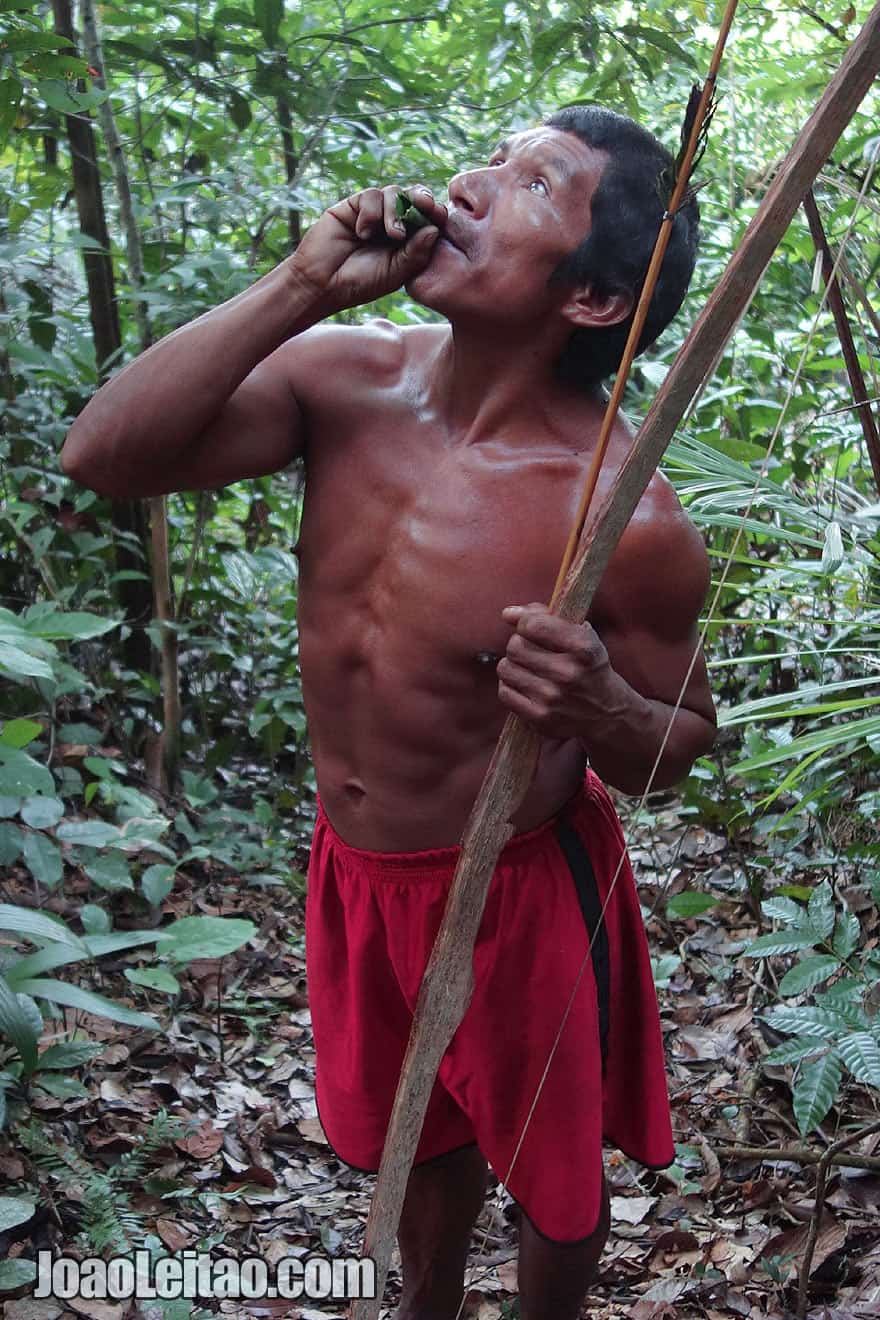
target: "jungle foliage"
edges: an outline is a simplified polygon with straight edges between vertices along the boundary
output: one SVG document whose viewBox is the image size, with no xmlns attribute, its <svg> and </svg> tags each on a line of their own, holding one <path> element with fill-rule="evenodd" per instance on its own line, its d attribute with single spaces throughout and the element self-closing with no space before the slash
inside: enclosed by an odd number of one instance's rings
<svg viewBox="0 0 880 1320">
<path fill-rule="evenodd" d="M 600 101 L 633 115 L 674 147 L 691 83 L 706 67 L 721 6 L 709 3 L 446 0 L 414 4 L 369 0 L 131 0 L 127 5 L 0 0 L 0 866 L 7 877 L 27 875 L 39 906 L 75 873 L 90 880 L 76 955 L 95 959 L 122 909 L 144 926 L 130 980 L 156 1005 L 174 992 L 172 926 L 153 930 L 179 870 L 227 870 L 248 886 L 292 883 L 315 799 L 297 665 L 295 544 L 303 486 L 296 470 L 217 491 L 173 495 L 145 507 L 104 500 L 64 478 L 57 458 L 67 427 L 102 379 L 152 341 L 239 291 L 285 256 L 326 204 L 377 181 L 444 183 L 456 169 L 483 160 L 498 136 L 572 100 Z M 878 645 L 880 638 L 880 499 L 806 220 L 791 226 L 749 311 L 671 447 L 665 469 L 707 538 L 715 572 L 704 626 L 723 730 L 715 753 L 699 762 L 681 810 L 725 837 L 744 859 L 735 883 L 767 932 L 757 954 L 780 959 L 782 999 L 766 1020 L 780 1045 L 771 1059 L 792 1065 L 797 1123 L 805 1134 L 821 1123 L 845 1080 L 880 1089 L 879 967 L 843 894 L 863 891 L 869 908 L 880 891 Z M 702 170 L 703 246 L 686 312 L 636 368 L 627 403 L 634 418 L 647 407 L 697 309 L 714 286 L 775 171 L 870 6 L 771 4 L 741 10 L 722 70 L 720 103 Z M 878 98 L 873 91 L 839 143 L 815 188 L 871 399 L 880 399 L 880 204 Z M 0 1008 L 1 1098 L 34 1072 L 42 1012 L 8 945 Z M 60 966 L 63 936 L 0 916 L 0 927 L 34 943 L 43 966 Z M 400 293 L 371 309 L 402 323 L 430 315 Z M 710 922 L 712 894 L 670 910 L 675 918 Z M 180 737 L 170 725 L 167 685 L 179 674 Z M 173 609 L 155 611 L 164 581 Z"/>
</svg>

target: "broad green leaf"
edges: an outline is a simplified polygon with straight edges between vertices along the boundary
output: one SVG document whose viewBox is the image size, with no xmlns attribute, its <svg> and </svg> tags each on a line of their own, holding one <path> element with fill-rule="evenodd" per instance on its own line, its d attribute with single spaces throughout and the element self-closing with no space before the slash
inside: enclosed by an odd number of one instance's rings
<svg viewBox="0 0 880 1320">
<path fill-rule="evenodd" d="M 880 1045 L 875 1037 L 866 1032 L 857 1032 L 845 1037 L 838 1042 L 838 1048 L 845 1064 L 856 1079 L 880 1090 Z"/>
<path fill-rule="evenodd" d="M 780 1066 L 797 1062 L 805 1056 L 827 1048 L 827 1041 L 817 1037 L 799 1037 L 784 1042 L 766 1054 L 762 1061 L 763 1065 Z"/>
<path fill-rule="evenodd" d="M 160 1023 L 151 1016 L 132 1010 L 105 997 L 64 982 L 38 978 L 20 982 L 20 990 L 37 998 L 45 998 L 51 1002 L 83 1010 L 89 1013 L 128 1025 L 161 1031 Z"/>
<path fill-rule="evenodd" d="M 180 962 L 188 962 L 196 959 L 219 958 L 231 953 L 249 941 L 257 931 L 255 925 L 248 920 L 236 918 L 202 917 L 195 916 L 182 918 L 162 930 L 163 938 L 157 948 L 158 955 Z"/>
<path fill-rule="evenodd" d="M 19 992 L 13 991 L 4 977 L 0 974 L 0 1035 L 10 1042 L 19 1053 L 25 1073 L 30 1074 L 37 1064 L 37 1047 L 41 1031 L 35 1030 L 30 1014 L 19 999 Z"/>
<path fill-rule="evenodd" d="M 0 819 L 5 819 L 13 817 L 18 814 L 21 804 L 21 799 L 18 797 L 0 796 Z"/>
<path fill-rule="evenodd" d="M 54 796 L 55 787 L 52 775 L 48 769 L 22 750 L 0 745 L 0 793 L 7 796 L 27 798 L 35 795 Z"/>
<path fill-rule="evenodd" d="M 861 932 L 858 917 L 850 911 L 845 911 L 839 914 L 832 944 L 832 948 L 837 956 L 842 959 L 848 959 L 858 946 Z"/>
<path fill-rule="evenodd" d="M 695 890 L 686 890 L 672 897 L 667 904 L 667 915 L 671 918 L 687 918 L 699 915 L 709 910 L 717 905 L 718 900 L 710 895 Z"/>
<path fill-rule="evenodd" d="M 159 968 L 141 968 L 133 969 L 127 968 L 124 973 L 127 979 L 132 983 L 139 986 L 171 994 L 177 994 L 180 990 L 180 983 L 167 969 Z"/>
<path fill-rule="evenodd" d="M 97 819 L 80 821 L 65 821 L 57 828 L 57 837 L 65 842 L 81 846 L 96 848 L 103 848 L 119 839 L 120 831 L 118 827 Z"/>
<path fill-rule="evenodd" d="M 761 907 L 763 912 L 769 919 L 782 921 L 786 926 L 795 927 L 805 925 L 807 913 L 805 908 L 800 904 L 787 897 L 774 896 L 762 902 Z"/>
<path fill-rule="evenodd" d="M 20 981 L 42 975 L 59 967 L 83 961 L 83 955 L 63 944 L 54 943 L 45 946 L 34 953 L 20 957 L 6 969 L 5 975 L 11 987 L 16 990 Z"/>
<path fill-rule="evenodd" d="M 52 679 L 52 670 L 45 660 L 16 645 L 4 640 L 0 640 L 0 674 L 5 674 L 14 678 L 26 678 L 33 677 L 47 679 Z"/>
<path fill-rule="evenodd" d="M 111 930 L 112 922 L 109 914 L 96 904 L 87 903 L 80 910 L 80 919 L 88 937 L 99 934 L 106 934 Z"/>
<path fill-rule="evenodd" d="M 19 826 L 7 820 L 2 820 L 0 824 L 0 867 L 9 867 L 22 855 L 25 838 L 25 833 Z"/>
<path fill-rule="evenodd" d="M 163 936 L 163 931 L 158 930 L 121 931 L 110 933 L 96 933 L 87 935 L 84 940 L 91 954 L 97 958 L 129 948 L 138 947 L 159 942 Z"/>
<path fill-rule="evenodd" d="M 835 913 L 833 896 L 830 884 L 825 879 L 812 892 L 808 905 L 808 913 L 810 922 L 822 939 L 827 939 L 834 929 Z"/>
<path fill-rule="evenodd" d="M 794 952 L 804 949 L 814 947 L 816 940 L 815 934 L 811 932 L 791 930 L 772 933 L 758 937 L 743 951 L 743 955 L 749 957 L 763 957 Z"/>
<path fill-rule="evenodd" d="M 21 816 L 25 823 L 35 829 L 45 829 L 54 827 L 63 817 L 65 809 L 63 801 L 55 797 L 34 796 L 26 799 L 21 808 Z"/>
<path fill-rule="evenodd" d="M 801 994 L 827 979 L 841 967 L 839 959 L 830 955 L 819 955 L 804 958 L 785 974 L 779 984 L 779 993 L 785 996 Z"/>
<path fill-rule="evenodd" d="M 5 1233 L 17 1226 L 27 1222 L 32 1218 L 36 1211 L 36 1203 L 25 1198 L 0 1196 L 0 1233 Z"/>
<path fill-rule="evenodd" d="M 43 725 L 35 721 L 22 718 L 9 721 L 5 723 L 0 734 L 0 744 L 14 748 L 23 748 L 33 741 L 43 733 Z"/>
<path fill-rule="evenodd" d="M 63 861 L 61 852 L 50 838 L 40 833 L 31 833 L 26 836 L 24 844 L 24 860 L 34 879 L 52 890 L 59 885 L 63 877 Z"/>
<path fill-rule="evenodd" d="M 99 1042 L 85 1041 L 71 1041 L 50 1045 L 39 1057 L 38 1064 L 39 1070 L 62 1070 L 82 1067 L 104 1051 L 105 1046 Z"/>
<path fill-rule="evenodd" d="M 123 890 L 133 890 L 134 886 L 130 873 L 128 863 L 124 856 L 117 852 L 109 852 L 95 858 L 83 867 L 84 871 L 97 886 L 109 892 L 115 892 Z"/>
<path fill-rule="evenodd" d="M 79 640 L 90 639 L 104 634 L 119 626 L 120 620 L 103 618 L 95 614 L 83 612 L 63 612 L 54 610 L 26 620 L 24 625 L 29 635 L 48 640 Z"/>
<path fill-rule="evenodd" d="M 800 1132 L 804 1137 L 823 1120 L 836 1098 L 842 1074 L 842 1064 L 839 1056 L 834 1050 L 816 1059 L 803 1062 L 800 1066 L 793 1088 L 793 1108 Z"/>
<path fill-rule="evenodd" d="M 34 1080 L 36 1085 L 54 1097 L 61 1099 L 82 1098 L 88 1096 L 89 1091 L 76 1077 L 62 1076 L 52 1072 L 47 1073 L 37 1073 Z"/>
<path fill-rule="evenodd" d="M 176 871 L 175 867 L 165 864 L 154 864 L 146 869 L 141 878 L 141 888 L 145 898 L 153 907 L 158 907 L 173 889 Z"/>
<path fill-rule="evenodd" d="M 66 944 L 80 952 L 84 956 L 88 956 L 88 950 L 82 940 L 61 921 L 32 910 L 8 904 L 0 904 L 0 929 L 14 933 L 24 935 L 36 942 L 55 941 Z"/>
<path fill-rule="evenodd" d="M 793 1034 L 820 1037 L 827 1040 L 836 1040 L 850 1031 L 849 1025 L 843 1016 L 829 1010 L 813 1006 L 780 1007 L 769 1010 L 765 1015 L 766 1021 L 777 1030 Z"/>
<path fill-rule="evenodd" d="M 267 47 L 271 49 L 276 47 L 278 40 L 280 26 L 284 11 L 284 0 L 254 0 L 254 15 Z"/>
<path fill-rule="evenodd" d="M 12 1291 L 28 1285 L 34 1282 L 37 1276 L 37 1270 L 36 1263 L 28 1259 L 18 1258 L 0 1260 L 0 1292 Z"/>
</svg>

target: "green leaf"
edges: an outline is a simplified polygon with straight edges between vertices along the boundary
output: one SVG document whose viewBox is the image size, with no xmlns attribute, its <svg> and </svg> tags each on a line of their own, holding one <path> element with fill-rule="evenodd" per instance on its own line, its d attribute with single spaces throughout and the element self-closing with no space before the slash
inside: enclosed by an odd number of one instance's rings
<svg viewBox="0 0 880 1320">
<path fill-rule="evenodd" d="M 78 951 L 84 956 L 89 956 L 85 943 L 59 919 L 55 919 L 38 912 L 12 905 L 0 904 L 0 929 L 27 936 L 35 942 L 48 940 L 63 943 Z"/>
<path fill-rule="evenodd" d="M 35 1262 L 21 1258 L 0 1260 L 0 1292 L 12 1291 L 28 1285 L 35 1281 L 37 1274 L 37 1268 Z"/>
<path fill-rule="evenodd" d="M 45 835 L 36 833 L 27 835 L 24 842 L 24 860 L 34 879 L 52 890 L 59 885 L 63 877 L 63 861 L 60 849 Z"/>
<path fill-rule="evenodd" d="M 176 868 L 166 864 L 154 864 L 146 869 L 141 878 L 141 888 L 145 898 L 153 907 L 158 907 L 173 889 L 176 872 Z"/>
<path fill-rule="evenodd" d="M 80 1098 L 86 1097 L 89 1093 L 86 1087 L 75 1077 L 59 1076 L 53 1073 L 44 1074 L 38 1073 L 34 1082 L 43 1090 L 59 1099 Z"/>
<path fill-rule="evenodd" d="M 157 1020 L 151 1016 L 137 1012 L 102 996 L 61 981 L 38 978 L 20 982 L 20 989 L 28 994 L 70 1007 L 82 1009 L 91 1014 L 129 1025 L 158 1031 L 162 1029 Z"/>
<path fill-rule="evenodd" d="M 84 904 L 80 911 L 80 919 L 88 937 L 93 935 L 104 934 L 110 931 L 112 923 L 110 916 L 106 911 L 95 904 Z"/>
<path fill-rule="evenodd" d="M 43 726 L 38 722 L 22 718 L 6 722 L 0 734 L 0 745 L 16 748 L 23 748 L 43 733 Z"/>
<path fill-rule="evenodd" d="M 21 799 L 18 797 L 0 796 L 0 819 L 5 819 L 13 817 L 18 814 L 21 804 Z"/>
<path fill-rule="evenodd" d="M 20 1000 L 18 992 L 13 991 L 4 977 L 0 975 L 0 1033 L 18 1050 L 25 1073 L 30 1074 L 37 1065 L 37 1049 L 40 1033 L 35 1027 L 28 1010 Z"/>
<path fill-rule="evenodd" d="M 46 679 L 51 679 L 53 674 L 51 667 L 42 659 L 32 654 L 28 651 L 5 640 L 0 640 L 0 674 L 5 674 L 14 678 L 36 677 Z"/>
<path fill-rule="evenodd" d="M 95 614 L 84 612 L 64 612 L 52 610 L 24 620 L 24 625 L 29 635 L 47 640 L 81 640 L 90 639 L 104 634 L 119 626 L 120 620 L 103 618 Z"/>
<path fill-rule="evenodd" d="M 271 49 L 276 48 L 278 39 L 280 26 L 284 10 L 284 0 L 254 0 L 254 15 L 267 47 Z"/>
<path fill-rule="evenodd" d="M 743 956 L 750 957 L 763 957 L 794 952 L 804 949 L 814 947 L 816 940 L 815 934 L 810 931 L 793 931 L 772 933 L 758 937 L 743 952 Z"/>
<path fill-rule="evenodd" d="M 96 958 L 127 949 L 157 943 L 162 939 L 164 933 L 160 930 L 136 930 L 92 934 L 85 937 L 85 942 L 91 954 Z"/>
<path fill-rule="evenodd" d="M 36 829 L 45 829 L 54 827 L 63 817 L 65 809 L 63 801 L 55 797 L 34 796 L 26 799 L 21 809 L 22 818 L 26 824 Z"/>
<path fill-rule="evenodd" d="M 839 1056 L 833 1049 L 828 1054 L 801 1064 L 793 1089 L 793 1108 L 800 1132 L 804 1137 L 824 1119 L 836 1098 L 842 1074 L 842 1064 Z"/>
<path fill-rule="evenodd" d="M 835 919 L 835 910 L 832 890 L 828 880 L 823 880 L 812 892 L 808 905 L 808 915 L 811 924 L 822 939 L 827 939 L 833 930 Z"/>
<path fill-rule="evenodd" d="M 858 1032 L 845 1037 L 837 1044 L 845 1065 L 856 1079 L 880 1090 L 880 1048 L 876 1039 L 868 1032 Z"/>
<path fill-rule="evenodd" d="M 667 902 L 667 916 L 671 918 L 690 918 L 704 913 L 717 905 L 718 900 L 707 894 L 692 890 L 685 890 L 674 896 Z"/>
<path fill-rule="evenodd" d="M 161 931 L 164 937 L 157 949 L 158 955 L 180 962 L 186 962 L 197 959 L 219 958 L 231 953 L 249 941 L 256 932 L 256 926 L 250 921 L 244 919 L 194 916 L 180 919 Z"/>
<path fill-rule="evenodd" d="M 65 821 L 57 828 L 57 837 L 65 842 L 81 846 L 96 848 L 102 848 L 119 839 L 121 832 L 118 827 L 97 819 L 81 821 Z"/>
<path fill-rule="evenodd" d="M 806 909 L 800 904 L 789 898 L 774 896 L 761 903 L 762 913 L 771 920 L 778 920 L 791 927 L 798 927 L 805 924 L 807 916 Z"/>
<path fill-rule="evenodd" d="M 842 960 L 849 958 L 858 945 L 861 931 L 858 917 L 850 911 L 844 911 L 838 917 L 833 940 L 832 947 L 836 955 Z"/>
<path fill-rule="evenodd" d="M 102 1052 L 105 1047 L 102 1043 L 88 1041 L 72 1041 L 53 1044 L 38 1056 L 38 1070 L 62 1070 L 78 1068 L 86 1064 Z"/>
<path fill-rule="evenodd" d="M 177 994 L 180 990 L 180 983 L 167 969 L 159 968 L 143 968 L 133 969 L 127 968 L 124 973 L 127 979 L 132 983 L 139 986 L 171 994 Z"/>
<path fill-rule="evenodd" d="M 95 858 L 83 867 L 84 871 L 97 886 L 109 892 L 114 892 L 134 889 L 128 863 L 123 855 L 117 852 L 110 852 Z"/>
<path fill-rule="evenodd" d="M 53 943 L 31 954 L 22 957 L 6 968 L 7 980 L 12 988 L 16 989 L 22 980 L 42 975 L 59 967 L 83 961 L 83 956 L 64 944 Z"/>
<path fill-rule="evenodd" d="M 779 993 L 785 996 L 801 994 L 828 978 L 840 968 L 839 958 L 828 955 L 819 955 L 804 958 L 784 975 L 779 985 Z"/>
<path fill-rule="evenodd" d="M 820 1037 L 827 1040 L 836 1040 L 850 1031 L 850 1027 L 843 1016 L 829 1010 L 811 1006 L 800 1007 L 780 1007 L 770 1010 L 764 1015 L 767 1022 L 777 1030 L 792 1034 Z"/>
<path fill-rule="evenodd" d="M 25 833 L 20 827 L 9 821 L 5 820 L 0 823 L 0 866 L 5 867 L 11 866 L 22 854 L 25 840 Z"/>
<path fill-rule="evenodd" d="M 799 1037 L 784 1042 L 766 1054 L 762 1061 L 763 1065 L 780 1066 L 797 1062 L 805 1056 L 827 1048 L 827 1041 L 817 1037 Z"/>
<path fill-rule="evenodd" d="M 28 797 L 36 795 L 53 796 L 55 789 L 54 780 L 49 770 L 22 750 L 0 745 L 0 793 L 7 796 Z"/>
<path fill-rule="evenodd" d="M 0 1234 L 7 1232 L 11 1229 L 29 1221 L 36 1212 L 36 1203 L 25 1198 L 0 1196 Z"/>
</svg>

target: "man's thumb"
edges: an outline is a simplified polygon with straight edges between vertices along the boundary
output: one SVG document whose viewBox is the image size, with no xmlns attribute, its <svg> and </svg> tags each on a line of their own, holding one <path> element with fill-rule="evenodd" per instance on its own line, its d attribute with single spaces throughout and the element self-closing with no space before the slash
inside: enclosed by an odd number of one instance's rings
<svg viewBox="0 0 880 1320">
<path fill-rule="evenodd" d="M 418 230 L 411 236 L 403 247 L 395 254 L 401 270 L 408 272 L 421 268 L 427 263 L 435 243 L 441 234 L 437 226 L 426 226 Z"/>
</svg>

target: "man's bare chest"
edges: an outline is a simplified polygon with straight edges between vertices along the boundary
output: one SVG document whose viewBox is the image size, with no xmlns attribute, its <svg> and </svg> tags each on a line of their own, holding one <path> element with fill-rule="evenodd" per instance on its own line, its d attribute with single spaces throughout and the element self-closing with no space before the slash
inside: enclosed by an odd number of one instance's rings
<svg viewBox="0 0 880 1320">
<path fill-rule="evenodd" d="M 308 471 L 300 548 L 302 607 L 334 599 L 345 616 L 384 636 L 404 628 L 410 645 L 449 649 L 464 657 L 484 652 L 502 654 L 510 631 L 499 615 L 506 605 L 549 599 L 583 484 L 587 460 L 584 454 L 567 452 L 549 443 L 508 447 L 491 443 L 446 447 L 427 429 L 417 427 L 384 434 L 371 433 L 326 447 Z"/>
</svg>

